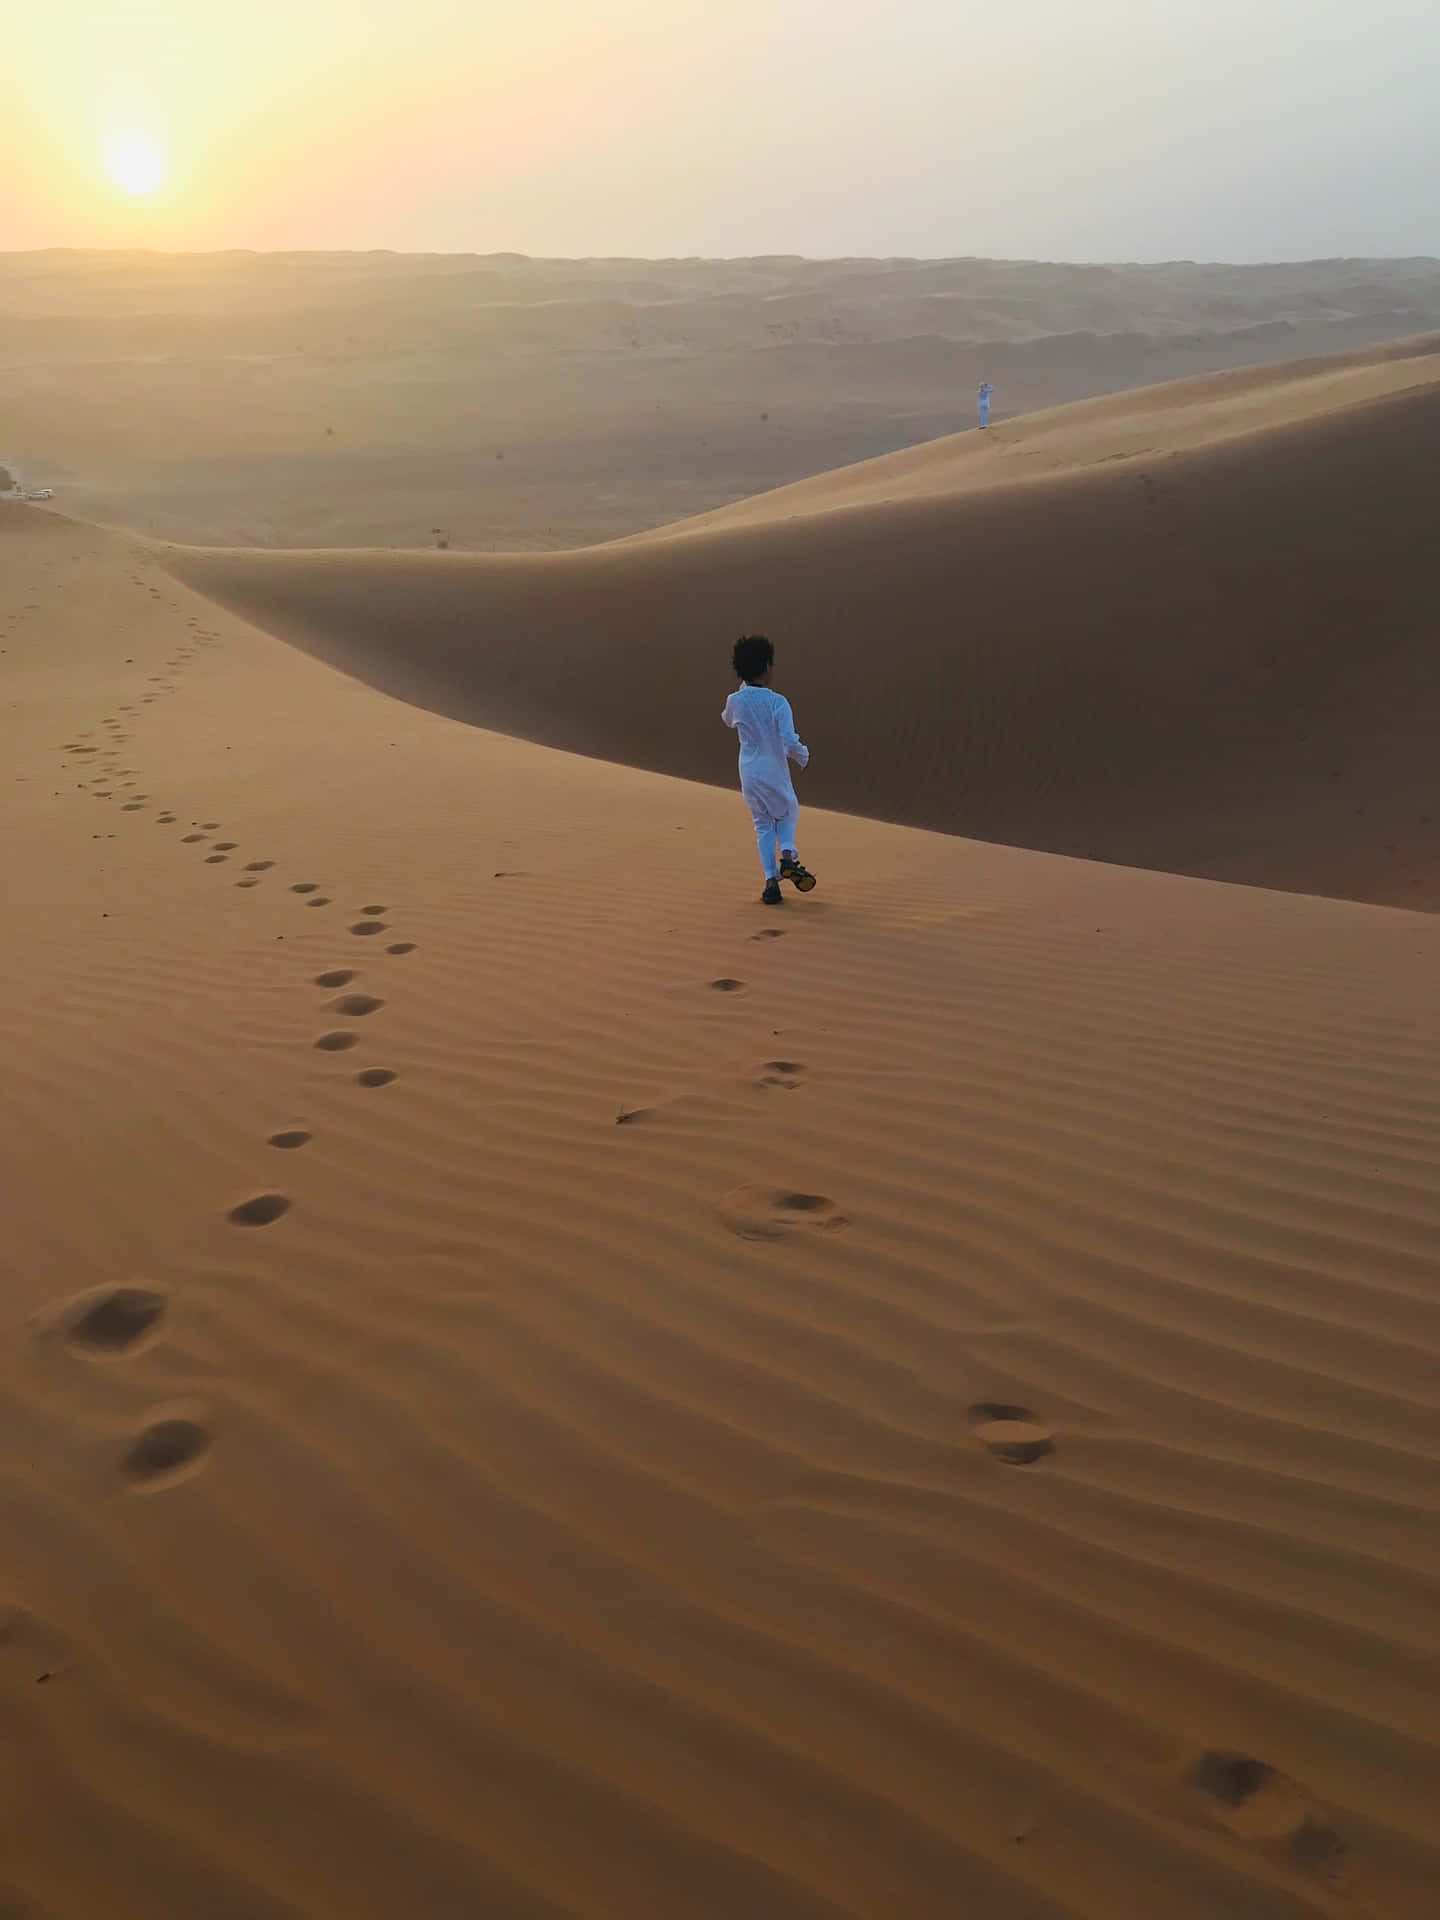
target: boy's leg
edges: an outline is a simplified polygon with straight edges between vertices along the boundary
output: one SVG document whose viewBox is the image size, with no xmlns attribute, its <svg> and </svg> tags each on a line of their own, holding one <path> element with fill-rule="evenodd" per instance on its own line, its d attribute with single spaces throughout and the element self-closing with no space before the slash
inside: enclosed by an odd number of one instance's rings
<svg viewBox="0 0 1440 1920">
<path fill-rule="evenodd" d="M 777 824 L 771 815 L 757 804 L 750 806 L 761 864 L 767 879 L 779 879 L 779 864 L 777 850 Z"/>
<path fill-rule="evenodd" d="M 806 892 L 813 890 L 816 884 L 815 879 L 801 863 L 795 845 L 797 816 L 793 814 L 776 824 L 781 846 L 780 877 L 791 880 L 799 891 Z"/>
</svg>

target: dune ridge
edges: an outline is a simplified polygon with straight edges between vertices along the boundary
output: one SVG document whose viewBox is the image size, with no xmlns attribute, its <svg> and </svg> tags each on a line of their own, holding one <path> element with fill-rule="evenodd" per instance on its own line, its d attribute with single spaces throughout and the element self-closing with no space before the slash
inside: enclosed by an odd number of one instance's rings
<svg viewBox="0 0 1440 1920">
<path fill-rule="evenodd" d="M 816 895 L 762 910 L 739 799 L 699 784 L 557 752 L 390 700 L 203 600 L 145 545 L 21 508 L 0 511 L 3 1051 L 0 1438 L 10 1543 L 0 1593 L 0 1759 L 11 1815 L 2 1900 L 46 1920 L 472 1920 L 829 1920 L 992 1912 L 1013 1920 L 1431 1920 L 1440 1859 L 1435 1837 L 1440 1118 L 1433 917 L 1080 862 L 807 809 Z"/>
<path fill-rule="evenodd" d="M 512 556 L 164 549 L 168 567 L 233 609 L 402 699 L 569 750 L 728 785 L 731 745 L 715 722 L 733 633 L 761 626 L 782 646 L 781 678 L 815 750 L 804 796 L 824 805 L 1001 842 L 1135 865 L 1430 909 L 1440 905 L 1440 810 L 1433 805 L 1432 742 L 1440 717 L 1433 639 L 1440 616 L 1433 503 L 1440 488 L 1440 355 L 1431 336 L 1376 352 L 1215 376 L 1074 405 L 885 457 L 647 535 L 573 553 Z"/>
<path fill-rule="evenodd" d="M 575 548 L 673 521 L 973 424 L 976 382 L 995 380 L 1005 416 L 1193 374 L 1367 347 L 1440 325 L 1440 260 L 1337 260 L 1242 267 L 1213 263 L 1078 266 L 991 260 L 576 260 L 351 253 L 178 255 L 57 250 L 0 256 L 0 406 L 4 449 L 80 517 L 191 544 L 303 548 L 435 545 L 489 552 Z"/>
</svg>

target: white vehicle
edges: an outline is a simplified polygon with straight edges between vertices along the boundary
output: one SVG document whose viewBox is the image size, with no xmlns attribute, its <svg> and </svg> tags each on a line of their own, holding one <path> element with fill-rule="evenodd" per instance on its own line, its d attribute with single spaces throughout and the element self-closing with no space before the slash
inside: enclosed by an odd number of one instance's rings
<svg viewBox="0 0 1440 1920">
<path fill-rule="evenodd" d="M 29 491 L 25 498 L 31 501 L 44 501 L 53 499 L 55 491 L 51 488 L 41 488 Z"/>
</svg>

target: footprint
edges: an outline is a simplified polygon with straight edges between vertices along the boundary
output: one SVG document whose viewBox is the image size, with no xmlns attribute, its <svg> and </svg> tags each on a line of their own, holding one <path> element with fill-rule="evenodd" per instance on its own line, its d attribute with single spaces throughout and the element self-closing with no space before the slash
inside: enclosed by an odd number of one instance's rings
<svg viewBox="0 0 1440 1920">
<path fill-rule="evenodd" d="M 260 860 L 247 863 L 245 870 L 249 872 L 258 873 L 269 870 L 276 864 L 271 860 Z"/>
<path fill-rule="evenodd" d="M 205 863 L 209 864 L 224 863 L 228 860 L 228 856 L 220 852 L 216 852 L 205 857 Z"/>
<path fill-rule="evenodd" d="M 173 1418 L 152 1423 L 139 1435 L 122 1461 L 121 1472 L 135 1490 L 153 1491 L 175 1484 L 198 1469 L 210 1450 L 210 1436 L 204 1428 L 192 1420 Z"/>
<path fill-rule="evenodd" d="M 241 888 L 253 888 L 260 884 L 259 880 L 255 878 L 247 878 L 239 880 L 235 884 Z"/>
<path fill-rule="evenodd" d="M 764 1063 L 759 1072 L 758 1085 L 794 1090 L 803 1083 L 807 1070 L 803 1063 L 783 1060 L 774 1060 Z"/>
<path fill-rule="evenodd" d="M 771 940 L 784 937 L 786 929 L 770 927 L 760 930 L 749 937 L 755 941 Z"/>
<path fill-rule="evenodd" d="M 219 822 L 199 823 L 203 832 L 212 832 L 219 829 Z"/>
<path fill-rule="evenodd" d="M 720 1203 L 719 1211 L 726 1226 L 740 1237 L 755 1240 L 777 1240 L 800 1231 L 836 1232 L 850 1224 L 827 1196 L 779 1189 L 760 1184 L 746 1184 L 732 1190 Z"/>
<path fill-rule="evenodd" d="M 745 982 L 731 977 L 722 977 L 712 980 L 709 984 L 713 990 L 723 993 L 732 993 L 744 990 Z"/>
<path fill-rule="evenodd" d="M 374 917 L 379 916 L 387 910 L 385 906 L 381 905 L 365 906 L 360 910 L 363 915 Z"/>
<path fill-rule="evenodd" d="M 1215 1748 L 1202 1753 L 1191 1768 L 1186 1783 L 1208 1798 L 1211 1812 L 1237 1836 L 1251 1841 L 1284 1840 L 1295 1863 L 1312 1871 L 1333 1875 L 1346 1850 L 1345 1843 L 1301 1784 L 1264 1762 L 1234 1750 Z"/>
<path fill-rule="evenodd" d="M 349 930 L 352 934 L 360 936 L 372 935 L 385 929 L 385 922 L 373 919 L 363 919 L 352 924 Z"/>
<path fill-rule="evenodd" d="M 99 1289 L 79 1296 L 66 1311 L 64 1339 L 67 1348 L 88 1358 L 116 1357 L 135 1352 L 157 1328 L 167 1309 L 167 1297 L 154 1289 L 126 1285 Z"/>
<path fill-rule="evenodd" d="M 1042 1424 L 1031 1411 L 1023 1407 L 999 1403 L 976 1403 L 969 1408 L 968 1415 L 972 1431 L 980 1442 L 995 1459 L 1007 1465 L 1029 1465 L 1055 1450 L 1053 1430 Z"/>
<path fill-rule="evenodd" d="M 293 1129 L 275 1133 L 268 1138 L 267 1143 L 271 1147 L 288 1150 L 296 1149 L 307 1144 L 313 1137 L 308 1131 Z"/>
<path fill-rule="evenodd" d="M 289 1210 L 292 1203 L 288 1197 L 275 1193 L 265 1193 L 253 1197 L 231 1209 L 226 1217 L 231 1223 L 244 1226 L 265 1226 L 277 1220 Z"/>
<path fill-rule="evenodd" d="M 413 942 L 400 942 L 388 946 L 386 950 L 389 955 L 405 955 L 415 950 L 417 944 Z"/>
<path fill-rule="evenodd" d="M 173 824 L 177 817 L 172 813 L 162 813 L 156 817 L 157 823 L 168 824 Z"/>
<path fill-rule="evenodd" d="M 329 1052 L 336 1052 L 349 1049 L 358 1043 L 359 1035 L 347 1030 L 335 1030 L 320 1036 L 313 1044 L 317 1049 Z"/>
<path fill-rule="evenodd" d="M 217 851 L 225 853 L 236 850 L 238 843 L 228 842 L 216 842 L 215 845 Z"/>
<path fill-rule="evenodd" d="M 380 1009 L 385 1003 L 382 998 L 366 994 L 352 994 L 343 996 L 332 1004 L 332 1009 L 347 1017 L 362 1017 Z"/>
<path fill-rule="evenodd" d="M 318 895 L 311 898 L 306 901 L 307 906 L 314 907 L 321 907 L 331 904 L 329 897 Z"/>
<path fill-rule="evenodd" d="M 383 1087 L 395 1081 L 398 1077 L 395 1071 L 381 1068 L 369 1068 L 355 1075 L 357 1084 L 366 1087 Z"/>
<path fill-rule="evenodd" d="M 143 810 L 143 803 L 139 801 L 131 801 L 126 803 L 122 807 L 121 811 L 136 811 Z"/>
<path fill-rule="evenodd" d="M 311 894 L 318 890 L 318 883 L 303 882 L 292 884 L 290 890 L 300 895 Z"/>
<path fill-rule="evenodd" d="M 336 989 L 346 986 L 357 977 L 356 971 L 349 969 L 332 969 L 316 977 L 315 984 L 323 988 Z"/>
<path fill-rule="evenodd" d="M 182 836 L 182 844 L 202 843 L 206 837 L 204 834 L 196 832 Z"/>
<path fill-rule="evenodd" d="M 658 1109 L 651 1107 L 622 1110 L 616 1115 L 615 1124 L 619 1126 L 625 1126 L 643 1124 L 658 1117 Z"/>
</svg>

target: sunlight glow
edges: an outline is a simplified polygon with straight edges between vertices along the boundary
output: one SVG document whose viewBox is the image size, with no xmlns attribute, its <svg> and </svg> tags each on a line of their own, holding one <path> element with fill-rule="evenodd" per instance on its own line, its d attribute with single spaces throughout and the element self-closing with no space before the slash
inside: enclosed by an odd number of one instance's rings
<svg viewBox="0 0 1440 1920">
<path fill-rule="evenodd" d="M 1440 246 L 1440 122 L 1432 100 L 1440 37 L 1437 0 L 1099 0 L 1090 8 L 1065 0 L 826 0 L 403 0 L 0 0 L 0 96 L 10 161 L 0 199 L 0 247 L 516 249 L 548 256 L 797 253 L 1081 260 L 1260 260 L 1433 255 Z"/>
<path fill-rule="evenodd" d="M 164 153 L 158 142 L 142 134 L 130 134 L 111 139 L 107 144 L 104 155 L 105 172 L 113 183 L 128 195 L 141 196 L 153 193 L 164 183 L 168 170 Z"/>
</svg>

